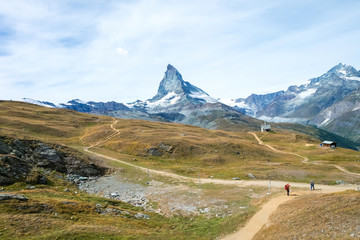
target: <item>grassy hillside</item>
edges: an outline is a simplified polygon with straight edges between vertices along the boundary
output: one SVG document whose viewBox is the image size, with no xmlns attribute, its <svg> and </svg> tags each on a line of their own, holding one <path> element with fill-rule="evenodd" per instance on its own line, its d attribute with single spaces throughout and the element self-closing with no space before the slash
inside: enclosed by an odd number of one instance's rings
<svg viewBox="0 0 360 240">
<path fill-rule="evenodd" d="M 280 206 L 278 210 L 270 217 L 271 224 L 263 229 L 255 236 L 254 240 L 258 240 L 265 239 L 269 240 L 288 239 L 349 239 L 360 239 L 360 230 L 359 226 L 360 212 L 359 206 L 360 202 L 359 193 L 351 190 L 346 192 L 322 195 L 314 194 L 308 195 L 288 202 Z"/>
<path fill-rule="evenodd" d="M 289 154 L 275 152 L 264 146 L 259 145 L 252 135 L 246 132 L 235 132 L 203 129 L 197 127 L 168 123 L 150 122 L 138 120 L 121 120 L 114 127 L 121 132 L 106 142 L 98 146 L 95 150 L 104 154 L 150 168 L 170 170 L 179 174 L 196 177 L 200 174 L 201 177 L 232 178 L 249 179 L 248 173 L 252 173 L 259 179 L 271 178 L 292 181 L 300 181 L 307 182 L 314 178 L 323 183 L 334 184 L 337 180 L 354 181 L 354 179 L 332 167 L 323 165 L 314 167 L 314 165 L 303 163 L 303 158 Z M 298 132 L 279 129 L 263 136 L 263 140 L 278 149 L 289 152 L 294 152 L 308 157 L 310 161 L 319 160 L 341 165 L 356 172 L 360 172 L 358 164 L 360 157 L 359 152 L 347 149 L 339 148 L 334 151 L 319 147 L 320 140 Z M 93 143 L 105 137 L 101 134 L 106 131 L 100 126 L 86 134 L 82 139 L 85 145 Z"/>
<path fill-rule="evenodd" d="M 331 166 L 315 166 L 302 163 L 303 159 L 286 153 L 277 153 L 266 147 L 259 145 L 252 135 L 242 131 L 231 131 L 211 130 L 187 125 L 136 120 L 119 119 L 114 127 L 121 131 L 118 135 L 98 146 L 95 150 L 145 167 L 168 170 L 184 175 L 196 177 L 212 177 L 228 179 L 235 177 L 242 179 L 249 179 L 248 172 L 260 179 L 270 178 L 291 181 L 301 181 L 306 182 L 314 178 L 321 182 L 332 184 L 337 180 L 352 181 L 355 180 Z M 87 146 L 103 140 L 115 132 L 110 126 L 114 118 L 102 116 L 95 116 L 64 109 L 51 109 L 20 102 L 9 102 L 1 101 L 0 106 L 0 134 L 14 136 L 22 138 L 34 138 L 49 142 L 64 144 L 81 150 L 83 146 Z M 313 137 L 298 132 L 277 128 L 263 139 L 276 148 L 308 156 L 310 160 L 320 160 L 331 161 L 354 171 L 360 172 L 357 161 L 360 160 L 358 152 L 340 148 L 333 152 L 318 148 L 319 140 Z"/>
<path fill-rule="evenodd" d="M 20 138 L 24 138 L 37 139 L 50 142 L 69 144 L 77 144 L 86 129 L 95 126 L 108 124 L 112 121 L 112 117 L 90 115 L 81 113 L 71 110 L 64 109 L 48 108 L 22 102 L 8 101 L 0 101 L 0 134 Z"/>
</svg>

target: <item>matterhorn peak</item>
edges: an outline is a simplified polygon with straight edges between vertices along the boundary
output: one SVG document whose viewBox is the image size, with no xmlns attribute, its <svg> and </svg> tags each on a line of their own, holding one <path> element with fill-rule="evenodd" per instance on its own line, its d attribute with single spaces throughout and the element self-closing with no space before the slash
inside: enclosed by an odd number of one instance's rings
<svg viewBox="0 0 360 240">
<path fill-rule="evenodd" d="M 207 103 L 211 102 L 212 103 L 216 102 L 216 100 L 212 98 L 205 92 L 199 88 L 183 80 L 182 76 L 176 68 L 170 64 L 167 65 L 167 70 L 159 86 L 157 94 L 153 98 L 148 101 L 148 106 L 153 105 L 157 105 L 161 102 L 161 105 L 169 105 L 176 104 L 180 102 L 203 103 Z"/>
<path fill-rule="evenodd" d="M 170 64 L 168 64 L 167 67 L 167 71 L 177 71 L 177 69 L 173 66 Z"/>
</svg>

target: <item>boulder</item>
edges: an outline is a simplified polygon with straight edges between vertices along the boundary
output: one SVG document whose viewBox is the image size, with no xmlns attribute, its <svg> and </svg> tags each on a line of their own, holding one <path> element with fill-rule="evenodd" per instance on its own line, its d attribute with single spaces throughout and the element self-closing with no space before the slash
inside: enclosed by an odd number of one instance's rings
<svg viewBox="0 0 360 240">
<path fill-rule="evenodd" d="M 155 148 L 151 148 L 147 151 L 148 153 L 149 154 L 153 156 L 162 156 L 163 154 L 159 149 Z"/>
</svg>

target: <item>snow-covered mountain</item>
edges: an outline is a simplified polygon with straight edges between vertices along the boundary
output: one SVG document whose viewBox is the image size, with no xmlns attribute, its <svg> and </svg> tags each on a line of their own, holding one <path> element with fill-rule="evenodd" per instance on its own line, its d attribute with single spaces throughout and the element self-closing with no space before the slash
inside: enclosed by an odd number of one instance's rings
<svg viewBox="0 0 360 240">
<path fill-rule="evenodd" d="M 359 117 L 355 117 L 357 112 L 360 108 L 360 97 L 359 93 L 360 87 L 360 71 L 357 71 L 354 67 L 340 63 L 332 68 L 327 72 L 319 77 L 313 78 L 303 84 L 296 86 L 290 86 L 287 90 L 263 95 L 259 95 L 253 94 L 247 98 L 234 100 L 231 105 L 242 109 L 247 115 L 271 122 L 291 122 L 315 125 L 319 127 L 336 133 L 342 136 L 349 137 L 350 128 L 360 125 L 360 121 Z M 360 137 L 351 137 L 352 140 L 360 141 Z"/>
<path fill-rule="evenodd" d="M 224 103 L 239 109 L 246 113 L 247 115 L 269 121 L 286 122 L 297 122 L 306 123 L 310 121 L 323 110 L 331 106 L 335 103 L 344 99 L 347 95 L 356 90 L 360 87 L 360 72 L 351 66 L 340 63 L 321 76 L 316 78 L 312 78 L 302 85 L 294 86 L 290 86 L 286 91 L 282 91 L 261 95 L 253 94 L 246 98 L 241 98 L 233 100 L 218 100 Z"/>
<path fill-rule="evenodd" d="M 213 98 L 209 96 L 206 92 L 199 88 L 183 80 L 182 76 L 175 67 L 169 64 L 168 63 L 167 70 L 159 86 L 157 94 L 153 98 L 143 101 L 139 100 L 135 102 L 126 104 L 129 107 L 135 107 L 139 109 L 143 108 L 145 110 L 150 113 L 173 112 L 178 110 L 186 105 L 193 105 L 211 103 L 216 103 L 217 101 Z"/>
<path fill-rule="evenodd" d="M 284 91 L 281 91 L 273 93 L 259 95 L 257 94 L 251 94 L 248 98 L 228 99 L 217 99 L 221 102 L 225 104 L 233 107 L 239 110 L 249 116 L 255 117 L 258 111 L 269 104 L 279 95 L 284 93 Z"/>
<path fill-rule="evenodd" d="M 218 101 L 214 98 L 208 95 L 206 92 L 190 83 L 183 80 L 182 76 L 176 68 L 169 64 L 162 80 L 160 83 L 157 94 L 152 98 L 145 101 L 139 100 L 135 102 L 127 104 L 127 106 L 134 110 L 145 112 L 154 116 L 161 117 L 169 121 L 193 125 L 210 128 L 216 128 L 218 119 L 225 114 L 234 114 L 246 119 L 246 116 L 239 111 Z M 218 117 L 214 117 L 215 114 Z"/>
<path fill-rule="evenodd" d="M 256 117 L 269 121 L 300 122 L 305 123 L 309 122 L 317 116 L 322 111 L 343 99 L 352 92 L 360 88 L 360 72 L 352 67 L 340 63 L 321 76 L 316 78 L 311 79 L 304 84 L 297 86 L 291 86 L 284 92 L 275 97 L 273 101 L 260 109 L 256 114 Z"/>
</svg>

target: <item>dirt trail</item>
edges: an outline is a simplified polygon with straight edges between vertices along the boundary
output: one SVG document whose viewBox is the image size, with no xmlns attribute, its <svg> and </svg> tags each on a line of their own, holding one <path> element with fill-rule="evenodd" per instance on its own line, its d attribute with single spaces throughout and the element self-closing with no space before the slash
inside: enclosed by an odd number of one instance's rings
<svg viewBox="0 0 360 240">
<path fill-rule="evenodd" d="M 278 208 L 278 206 L 282 204 L 291 199 L 295 198 L 295 196 L 289 196 L 284 195 L 273 198 L 262 206 L 261 210 L 260 210 L 249 220 L 245 226 L 238 231 L 223 238 L 221 239 L 224 240 L 251 240 L 256 234 L 264 225 L 268 223 L 270 215 Z"/>
<path fill-rule="evenodd" d="M 189 181 L 198 183 L 200 181 L 201 184 L 208 183 L 228 185 L 233 185 L 241 187 L 252 186 L 268 186 L 269 182 L 262 180 L 231 180 L 213 179 L 201 178 L 201 179 L 183 176 L 177 174 L 159 170 L 149 169 L 139 166 L 111 157 L 88 150 L 91 148 L 99 145 L 120 134 L 120 131 L 113 126 L 118 122 L 115 118 L 114 121 L 111 125 L 111 127 L 115 132 L 104 139 L 84 148 L 85 151 L 100 157 L 128 165 L 145 172 L 149 171 L 149 173 L 168 177 L 183 181 Z M 256 213 L 244 227 L 238 231 L 223 238 L 223 240 L 239 239 L 243 240 L 252 239 L 255 235 L 264 225 L 268 223 L 269 216 L 276 210 L 278 206 L 287 201 L 292 199 L 297 196 L 293 192 L 290 196 L 282 195 L 271 199 L 263 205 L 260 211 Z M 317 188 L 319 192 L 324 193 L 337 192 L 352 189 L 355 187 L 350 185 L 330 186 L 317 184 Z M 255 137 L 260 145 L 266 146 L 276 152 L 295 155 L 304 159 L 303 163 L 309 163 L 307 158 L 297 154 L 278 150 L 269 145 L 263 143 L 256 134 L 251 132 L 251 134 Z M 282 188 L 288 182 L 278 181 L 271 181 L 271 186 L 274 188 Z M 291 186 L 301 188 L 309 188 L 309 184 L 303 183 L 292 183 Z M 339 166 L 330 164 L 342 171 L 349 174 L 354 174 Z M 312 192 L 303 192 L 300 194 L 308 194 Z M 320 163 L 311 163 L 315 165 Z"/>
</svg>

